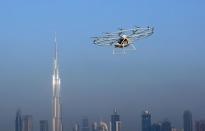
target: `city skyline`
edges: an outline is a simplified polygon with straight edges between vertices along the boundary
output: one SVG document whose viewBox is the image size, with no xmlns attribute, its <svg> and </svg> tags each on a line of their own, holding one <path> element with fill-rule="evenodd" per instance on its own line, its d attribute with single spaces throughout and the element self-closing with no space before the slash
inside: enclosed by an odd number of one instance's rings
<svg viewBox="0 0 205 131">
<path fill-rule="evenodd" d="M 142 131 L 170 131 L 185 131 L 189 130 L 200 131 L 204 131 L 205 129 L 205 117 L 204 119 L 196 120 L 192 121 L 192 114 L 193 113 L 188 110 L 186 110 L 182 113 L 181 118 L 182 122 L 183 120 L 183 128 L 174 126 L 172 123 L 168 118 L 158 121 L 151 121 L 152 117 L 151 118 L 152 114 L 148 110 L 144 110 L 141 116 L 141 119 L 142 129 L 138 131 Z M 90 124 L 89 119 L 89 118 L 84 116 L 81 121 L 83 123 L 79 124 L 77 121 L 73 126 L 72 129 L 67 129 L 65 130 L 80 131 L 120 131 L 124 130 L 123 126 L 124 126 L 123 119 L 122 121 L 118 118 L 120 118 L 120 114 L 117 113 L 117 109 L 115 108 L 113 113 L 110 115 L 111 119 L 109 120 L 95 120 L 91 122 L 93 124 Z M 17 130 L 24 131 L 36 131 L 34 130 L 33 129 L 33 116 L 31 115 L 23 115 L 23 117 L 20 109 L 18 109 L 16 113 L 16 120 L 14 124 L 15 128 L 15 131 Z M 39 120 L 39 126 L 40 131 L 49 131 L 49 124 L 48 120 Z"/>
<path fill-rule="evenodd" d="M 59 59 L 62 92 L 61 96 L 63 120 L 65 129 L 71 129 L 76 121 L 81 119 L 82 116 L 88 116 L 90 122 L 103 119 L 110 120 L 110 115 L 115 107 L 119 110 L 120 118 L 123 121 L 123 129 L 131 131 L 141 130 L 141 112 L 145 110 L 151 111 L 152 115 L 152 121 L 159 121 L 168 118 L 171 123 L 177 127 L 183 127 L 183 122 L 181 116 L 185 110 L 190 110 L 193 114 L 193 121 L 198 120 L 203 120 L 205 117 L 205 106 L 202 102 L 205 98 L 205 64 L 204 57 L 205 39 L 203 31 L 205 30 L 205 9 L 204 7 L 205 1 L 201 0 L 163 1 L 164 0 L 146 1 L 133 0 L 121 1 L 96 0 L 86 1 L 79 0 L 73 1 L 58 1 L 54 0 L 50 1 L 29 1 L 22 0 L 14 1 L 9 0 L 5 1 L 1 1 L 0 8 L 1 21 L 0 40 L 1 45 L 0 52 L 0 101 L 1 105 L 0 110 L 0 130 L 7 131 L 14 130 L 14 123 L 17 109 L 21 109 L 24 114 L 32 114 L 33 118 L 33 126 L 34 130 L 39 130 L 39 120 L 48 120 L 51 124 L 52 116 L 52 99 L 53 47 L 53 33 L 57 32 L 59 47 Z M 112 55 L 112 48 L 103 48 L 94 46 L 90 37 L 99 35 L 104 32 L 112 32 L 120 28 L 128 29 L 137 26 L 144 27 L 148 25 L 155 28 L 155 33 L 148 38 L 134 42 L 137 51 L 123 55 Z M 203 126 L 203 121 L 198 123 Z"/>
</svg>

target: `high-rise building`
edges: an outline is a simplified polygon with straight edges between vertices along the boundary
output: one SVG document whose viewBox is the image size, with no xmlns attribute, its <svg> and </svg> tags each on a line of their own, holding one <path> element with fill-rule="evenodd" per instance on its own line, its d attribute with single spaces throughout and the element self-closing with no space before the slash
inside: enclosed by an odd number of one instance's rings
<svg viewBox="0 0 205 131">
<path fill-rule="evenodd" d="M 161 131 L 161 123 L 154 123 L 153 125 L 152 123 L 151 130 L 152 131 Z"/>
<path fill-rule="evenodd" d="M 146 111 L 143 112 L 142 117 L 142 131 L 151 131 L 151 113 L 150 112 L 146 110 Z"/>
<path fill-rule="evenodd" d="M 98 131 L 98 126 L 97 122 L 93 122 L 91 127 L 91 131 Z"/>
<path fill-rule="evenodd" d="M 23 115 L 22 125 L 23 129 L 22 127 L 23 131 L 32 131 L 33 130 L 33 126 L 32 117 L 31 115 L 25 115 L 24 117 Z"/>
<path fill-rule="evenodd" d="M 21 110 L 17 110 L 16 114 L 15 125 L 15 131 L 22 131 L 22 117 Z"/>
<path fill-rule="evenodd" d="M 73 128 L 73 131 L 80 131 L 80 127 L 78 123 L 76 123 Z"/>
<path fill-rule="evenodd" d="M 184 131 L 193 131 L 193 126 L 192 119 L 192 115 L 190 111 L 186 110 L 185 112 L 184 110 L 183 117 L 183 123 Z"/>
<path fill-rule="evenodd" d="M 53 107 L 52 110 L 52 131 L 61 131 L 63 130 L 62 123 L 61 106 L 61 91 L 60 82 L 61 82 L 59 73 L 58 56 L 58 50 L 57 46 L 56 35 L 54 40 L 55 46 L 54 64 L 53 75 L 52 85 L 53 83 L 52 88 L 52 93 L 53 91 L 52 100 Z"/>
<path fill-rule="evenodd" d="M 48 121 L 46 120 L 40 120 L 40 131 L 48 131 Z"/>
<path fill-rule="evenodd" d="M 119 125 L 120 121 L 120 117 L 117 112 L 117 110 L 115 107 L 113 114 L 111 116 L 111 131 L 120 131 L 120 126 Z"/>
<path fill-rule="evenodd" d="M 82 124 L 81 131 L 89 131 L 89 123 L 88 118 L 83 118 L 82 120 Z"/>
<path fill-rule="evenodd" d="M 199 120 L 201 121 L 196 121 L 195 124 L 195 131 L 205 131 L 205 120 Z"/>
<path fill-rule="evenodd" d="M 171 123 L 167 120 L 166 120 L 162 122 L 161 131 L 171 131 L 172 130 Z"/>
</svg>

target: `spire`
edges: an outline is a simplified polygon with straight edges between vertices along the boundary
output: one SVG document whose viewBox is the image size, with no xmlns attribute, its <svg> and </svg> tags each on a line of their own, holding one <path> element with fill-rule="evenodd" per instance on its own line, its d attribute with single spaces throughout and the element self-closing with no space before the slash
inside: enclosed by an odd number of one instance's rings
<svg viewBox="0 0 205 131">
<path fill-rule="evenodd" d="M 54 38 L 55 48 L 55 58 L 56 62 L 58 58 L 57 54 L 58 56 L 58 49 L 57 44 L 56 31 L 55 34 Z"/>
<path fill-rule="evenodd" d="M 54 69 L 55 75 L 58 75 L 58 47 L 57 40 L 56 33 L 55 31 L 54 40 L 55 48 L 54 53 L 55 51 L 54 56 Z"/>
<path fill-rule="evenodd" d="M 115 106 L 114 110 L 114 114 L 117 114 L 117 108 Z"/>
</svg>

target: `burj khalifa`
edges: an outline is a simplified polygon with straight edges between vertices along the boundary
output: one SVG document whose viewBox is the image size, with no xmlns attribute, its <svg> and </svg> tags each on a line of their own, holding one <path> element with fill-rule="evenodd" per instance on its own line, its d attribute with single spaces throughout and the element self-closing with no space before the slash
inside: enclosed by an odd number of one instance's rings
<svg viewBox="0 0 205 131">
<path fill-rule="evenodd" d="M 60 81 L 61 82 L 59 74 L 58 56 L 58 48 L 57 46 L 56 35 L 54 40 L 55 46 L 54 64 L 53 74 L 52 85 L 52 90 L 53 94 L 52 95 L 52 131 L 60 131 L 64 130 L 62 128 L 62 124 L 61 107 L 61 90 L 60 83 L 61 85 Z"/>
</svg>

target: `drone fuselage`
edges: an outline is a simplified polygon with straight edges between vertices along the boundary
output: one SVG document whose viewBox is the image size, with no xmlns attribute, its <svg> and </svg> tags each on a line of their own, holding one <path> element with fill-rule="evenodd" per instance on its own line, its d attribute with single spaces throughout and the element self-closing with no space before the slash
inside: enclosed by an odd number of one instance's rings
<svg viewBox="0 0 205 131">
<path fill-rule="evenodd" d="M 129 46 L 129 41 L 127 37 L 125 36 L 121 37 L 118 41 L 116 45 L 115 43 L 115 48 L 123 48 Z"/>
</svg>

